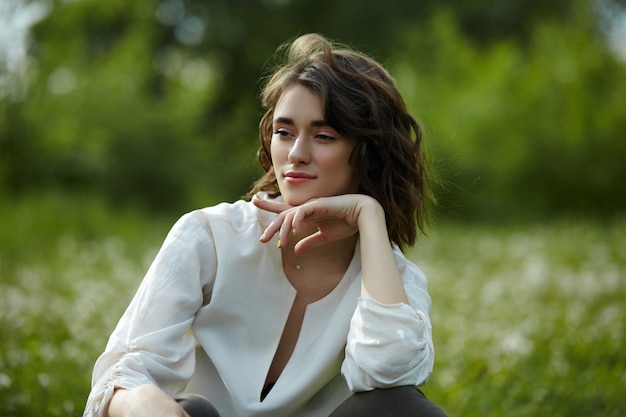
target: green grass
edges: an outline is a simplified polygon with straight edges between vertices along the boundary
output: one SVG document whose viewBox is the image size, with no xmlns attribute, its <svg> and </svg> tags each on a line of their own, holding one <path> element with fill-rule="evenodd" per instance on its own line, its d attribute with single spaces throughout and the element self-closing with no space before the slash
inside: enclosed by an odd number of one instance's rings
<svg viewBox="0 0 626 417">
<path fill-rule="evenodd" d="M 557 223 L 517 227 L 508 226 L 438 225 L 427 239 L 422 239 L 410 255 L 427 274 L 434 305 L 432 313 L 436 351 L 435 371 L 424 391 L 452 416 L 626 416 L 626 359 L 624 334 L 626 318 L 626 221 L 615 220 L 604 222 Z M 89 389 L 90 371 L 108 336 L 133 293 L 174 218 L 157 218 L 133 211 L 118 211 L 91 197 L 73 199 L 51 195 L 0 204 L 0 416 L 57 416 L 80 415 Z"/>
<path fill-rule="evenodd" d="M 432 313 L 436 351 L 435 371 L 424 391 L 453 416 L 621 416 L 626 415 L 626 359 L 624 329 L 626 314 L 626 221 L 615 220 L 605 224 L 577 222 L 517 227 L 451 226 L 439 228 L 411 254 L 427 273 L 434 305 Z"/>
<path fill-rule="evenodd" d="M 94 360 L 103 348 L 107 338 L 133 293 L 169 227 L 175 219 L 160 219 L 129 210 L 121 211 L 110 208 L 94 197 L 68 199 L 54 194 L 17 201 L 2 200 L 0 204 L 0 383 L 0 416 L 57 416 L 80 415 L 89 390 L 90 375 Z"/>
</svg>

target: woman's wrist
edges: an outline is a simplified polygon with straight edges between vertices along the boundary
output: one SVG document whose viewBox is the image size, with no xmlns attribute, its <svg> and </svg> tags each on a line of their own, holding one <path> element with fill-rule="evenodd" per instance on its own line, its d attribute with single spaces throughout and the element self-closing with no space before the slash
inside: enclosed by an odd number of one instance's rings
<svg viewBox="0 0 626 417">
<path fill-rule="evenodd" d="M 359 230 L 360 230 L 373 222 L 382 221 L 382 222 L 386 230 L 385 215 L 384 210 L 382 206 L 374 197 L 368 196 L 363 195 L 361 198 L 359 214 L 357 222 Z"/>
</svg>

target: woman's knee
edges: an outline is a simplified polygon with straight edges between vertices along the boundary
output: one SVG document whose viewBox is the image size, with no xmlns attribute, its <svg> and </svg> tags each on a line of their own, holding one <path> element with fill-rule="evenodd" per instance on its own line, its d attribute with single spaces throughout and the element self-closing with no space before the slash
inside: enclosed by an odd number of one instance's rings
<svg viewBox="0 0 626 417">
<path fill-rule="evenodd" d="M 413 386 L 402 386 L 386 389 L 376 389 L 371 391 L 355 393 L 336 409 L 330 417 L 448 417 L 445 412 L 426 397 L 421 390 Z"/>
<path fill-rule="evenodd" d="M 175 399 L 190 417 L 220 417 L 219 413 L 211 403 L 203 396 L 196 394 L 183 394 Z"/>
</svg>

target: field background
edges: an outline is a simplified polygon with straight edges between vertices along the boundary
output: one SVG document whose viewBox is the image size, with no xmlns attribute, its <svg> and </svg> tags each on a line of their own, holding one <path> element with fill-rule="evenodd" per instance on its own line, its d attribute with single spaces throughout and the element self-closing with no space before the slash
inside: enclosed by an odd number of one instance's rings
<svg viewBox="0 0 626 417">
<path fill-rule="evenodd" d="M 273 52 L 281 44 L 305 32 L 318 32 L 372 55 L 389 69 L 409 108 L 424 128 L 424 142 L 432 159 L 438 203 L 433 228 L 408 254 L 429 276 L 436 350 L 436 370 L 424 391 L 453 416 L 626 416 L 626 355 L 625 351 L 626 277 L 626 4 L 621 0 L 500 0 L 496 1 L 438 0 L 248 0 L 0 0 L 0 417 L 80 416 L 87 395 L 92 366 L 171 225 L 184 211 L 238 198 L 260 174 L 256 156 L 258 120 L 263 111 L 258 96 L 262 81 L 276 62 Z"/>
</svg>

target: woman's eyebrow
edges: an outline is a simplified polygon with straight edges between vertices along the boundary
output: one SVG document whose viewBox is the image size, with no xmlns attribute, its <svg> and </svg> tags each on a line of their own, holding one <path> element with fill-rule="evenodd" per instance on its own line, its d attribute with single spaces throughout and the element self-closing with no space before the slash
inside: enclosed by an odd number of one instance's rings
<svg viewBox="0 0 626 417">
<path fill-rule="evenodd" d="M 276 124 L 280 124 L 293 125 L 295 124 L 293 120 L 294 119 L 283 117 L 278 117 L 274 119 L 273 123 Z"/>
</svg>

